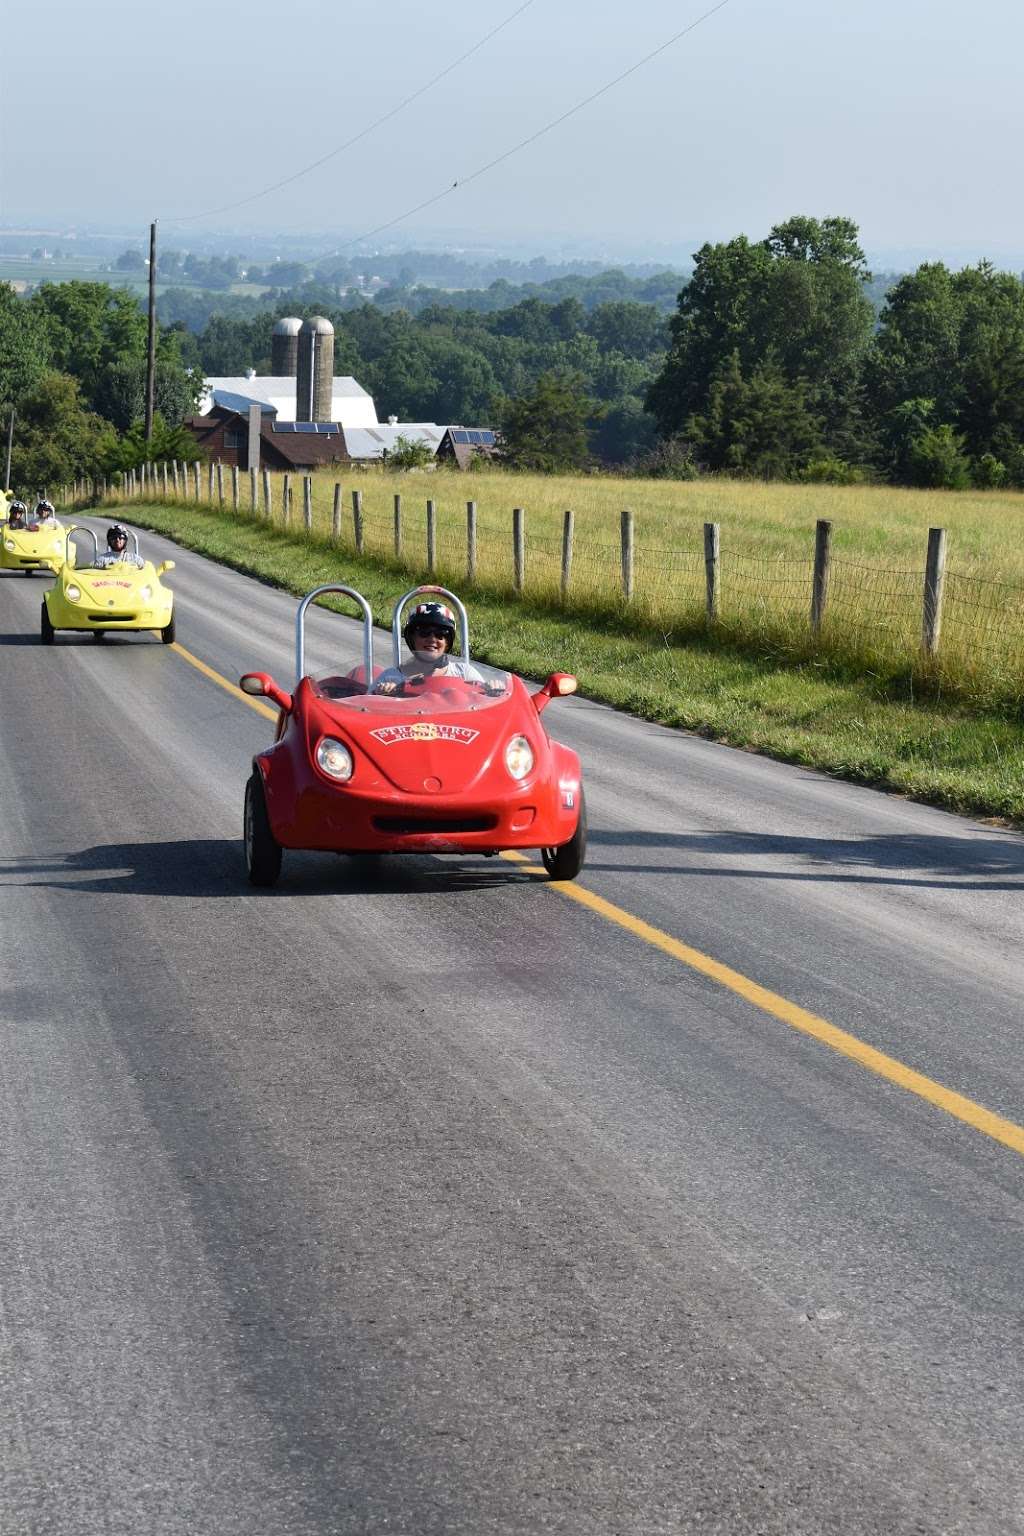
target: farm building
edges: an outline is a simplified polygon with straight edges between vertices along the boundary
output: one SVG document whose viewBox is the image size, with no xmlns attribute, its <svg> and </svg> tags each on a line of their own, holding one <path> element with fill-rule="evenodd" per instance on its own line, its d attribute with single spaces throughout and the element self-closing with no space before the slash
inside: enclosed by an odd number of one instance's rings
<svg viewBox="0 0 1024 1536">
<path fill-rule="evenodd" d="M 333 376 L 334 336 L 332 324 L 322 316 L 304 320 L 288 316 L 276 321 L 272 336 L 272 375 L 259 376 L 251 369 L 243 376 L 206 378 L 199 412 L 184 423 L 208 458 L 241 467 L 248 462 L 249 414 L 252 407 L 260 408 L 260 463 L 269 469 L 308 470 L 327 464 L 385 462 L 400 440 L 426 444 L 432 454 L 467 468 L 474 453 L 494 452 L 495 437 L 489 430 L 421 423 L 378 422 L 373 398 L 354 378 Z"/>
<path fill-rule="evenodd" d="M 253 376 L 208 378 L 204 382 L 204 394 L 200 403 L 199 414 L 205 415 L 218 408 L 246 415 L 250 404 L 259 403 L 266 413 L 283 421 L 296 419 L 296 381 L 295 377 L 267 375 L 259 377 Z M 330 421 L 354 427 L 376 425 L 376 411 L 373 399 L 351 376 L 334 377 L 331 382 Z"/>
<path fill-rule="evenodd" d="M 473 454 L 493 452 L 494 434 L 486 429 L 471 429 L 427 423 L 390 423 L 355 427 L 337 422 L 310 423 L 280 420 L 268 410 L 261 415 L 260 464 L 271 470 L 308 471 L 333 463 L 384 464 L 400 439 L 427 444 L 435 458 L 468 469 Z M 247 463 L 248 414 L 217 404 L 204 414 L 193 416 L 184 423 L 208 459 L 242 467 Z M 464 444 L 463 437 L 473 440 Z"/>
</svg>

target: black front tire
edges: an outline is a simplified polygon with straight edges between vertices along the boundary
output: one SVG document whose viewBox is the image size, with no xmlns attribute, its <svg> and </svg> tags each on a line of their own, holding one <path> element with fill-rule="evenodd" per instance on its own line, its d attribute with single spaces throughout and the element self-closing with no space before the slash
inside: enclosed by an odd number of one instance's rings
<svg viewBox="0 0 1024 1536">
<path fill-rule="evenodd" d="M 107 632 L 101 629 L 96 629 L 91 632 L 93 641 L 98 643 L 104 641 Z"/>
<path fill-rule="evenodd" d="M 247 875 L 251 884 L 260 887 L 272 887 L 280 875 L 282 860 L 282 850 L 272 833 L 267 812 L 262 777 L 255 768 L 246 785 L 244 812 L 244 844 Z"/>
<path fill-rule="evenodd" d="M 169 623 L 160 631 L 162 642 L 166 645 L 174 644 L 175 638 L 175 618 L 173 612 Z"/>
<path fill-rule="evenodd" d="M 577 826 L 572 838 L 561 846 L 541 849 L 542 862 L 550 878 L 558 881 L 575 879 L 584 865 L 587 845 L 587 823 L 585 797 L 581 789 Z"/>
<path fill-rule="evenodd" d="M 53 645 L 55 637 L 55 630 L 50 620 L 46 603 L 44 599 L 41 605 L 41 617 L 40 626 L 41 640 L 42 644 Z"/>
</svg>

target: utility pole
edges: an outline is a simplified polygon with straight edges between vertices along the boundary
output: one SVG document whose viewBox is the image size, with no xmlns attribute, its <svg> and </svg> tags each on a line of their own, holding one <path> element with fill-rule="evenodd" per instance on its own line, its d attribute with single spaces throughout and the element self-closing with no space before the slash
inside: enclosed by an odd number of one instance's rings
<svg viewBox="0 0 1024 1536">
<path fill-rule="evenodd" d="M 147 371 L 146 382 L 145 438 L 148 443 L 152 438 L 155 394 L 156 307 L 155 285 L 156 279 L 156 221 L 150 227 L 149 285 Z"/>
<path fill-rule="evenodd" d="M 11 471 L 13 436 L 15 416 L 14 408 L 12 407 L 10 417 L 7 441 L 6 466 L 5 475 L 2 489 L 11 489 Z"/>
</svg>

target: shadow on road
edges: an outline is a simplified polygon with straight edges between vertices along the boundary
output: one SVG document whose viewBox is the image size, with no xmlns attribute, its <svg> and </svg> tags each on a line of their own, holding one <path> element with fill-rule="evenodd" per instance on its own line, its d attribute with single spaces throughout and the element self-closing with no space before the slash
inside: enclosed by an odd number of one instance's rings
<svg viewBox="0 0 1024 1536">
<path fill-rule="evenodd" d="M 616 848 L 641 855 L 640 860 L 599 862 L 595 857 L 588 858 L 587 871 L 632 872 L 797 881 L 880 884 L 971 890 L 1024 890 L 1024 838 L 994 830 L 974 837 L 947 837 L 912 834 L 858 837 L 841 839 L 737 832 L 698 833 L 614 832 L 591 828 L 589 839 L 591 853 Z M 745 858 L 771 859 L 783 867 L 741 866 L 734 861 Z M 665 864 L 659 855 L 665 852 L 691 856 L 694 862 Z M 722 862 L 707 864 L 698 861 L 707 854 Z"/>
<path fill-rule="evenodd" d="M 0 634 L 0 647 L 23 646 L 40 646 L 40 637 L 38 632 L 28 632 L 6 633 Z"/>
<path fill-rule="evenodd" d="M 0 887 L 37 885 L 87 894 L 177 897 L 189 899 L 252 897 L 270 899 L 324 895 L 450 894 L 533 882 L 539 877 L 501 860 L 443 858 L 432 856 L 344 856 L 287 852 L 279 885 L 265 891 L 250 886 L 245 876 L 241 838 L 120 843 L 93 846 L 57 859 L 11 858 L 0 860 Z"/>
</svg>

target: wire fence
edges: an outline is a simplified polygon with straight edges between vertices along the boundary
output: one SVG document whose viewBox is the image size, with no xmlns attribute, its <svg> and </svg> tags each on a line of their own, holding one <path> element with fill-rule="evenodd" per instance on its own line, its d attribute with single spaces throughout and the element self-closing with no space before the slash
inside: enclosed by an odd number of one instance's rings
<svg viewBox="0 0 1024 1536">
<path fill-rule="evenodd" d="M 181 462 L 124 472 L 113 480 L 81 482 L 64 488 L 63 504 L 145 501 L 206 505 L 385 562 L 415 577 L 483 590 L 586 614 L 615 616 L 677 634 L 702 631 L 785 646 L 790 652 L 850 656 L 866 667 L 924 669 L 968 690 L 1024 700 L 1024 587 L 948 568 L 945 530 L 931 528 L 920 566 L 900 569 L 832 556 L 832 523 L 819 520 L 805 557 L 777 557 L 743 553 L 723 546 L 719 524 L 704 524 L 703 548 L 667 547 L 638 533 L 632 513 L 623 510 L 618 541 L 580 538 L 572 511 L 565 511 L 560 530 L 548 521 L 532 528 L 527 508 L 504 513 L 469 502 L 460 507 L 394 495 L 365 500 L 363 490 L 345 490 L 322 475 L 282 475 Z"/>
</svg>

